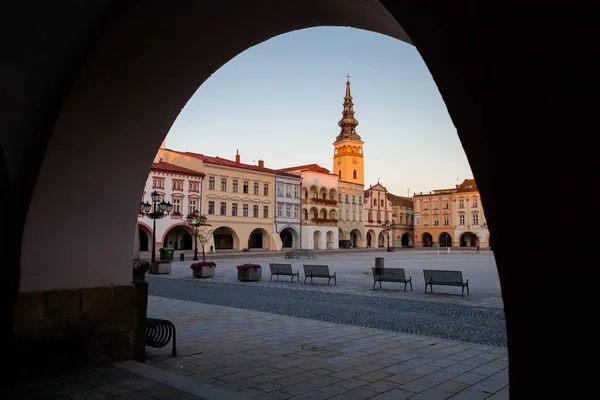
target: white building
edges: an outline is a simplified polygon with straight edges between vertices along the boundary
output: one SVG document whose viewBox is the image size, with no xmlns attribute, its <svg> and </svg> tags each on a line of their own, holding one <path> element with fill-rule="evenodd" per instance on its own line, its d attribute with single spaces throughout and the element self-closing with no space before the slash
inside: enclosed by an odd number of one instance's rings
<svg viewBox="0 0 600 400">
<path fill-rule="evenodd" d="M 367 247 L 387 247 L 388 241 L 388 232 L 381 227 L 386 221 L 393 223 L 393 210 L 392 203 L 388 198 L 387 193 L 387 189 L 378 182 L 376 185 L 371 185 L 368 189 L 364 191 L 364 206 L 363 216 L 366 235 L 366 243 Z M 390 246 L 392 245 L 391 240 L 393 235 L 390 231 Z"/>
<path fill-rule="evenodd" d="M 275 181 L 276 191 L 275 198 L 276 206 L 274 222 L 274 232 L 278 233 L 281 240 L 281 248 L 300 248 L 300 218 L 302 206 L 301 203 L 301 177 L 295 174 L 283 172 L 275 172 Z"/>
<path fill-rule="evenodd" d="M 277 171 L 291 173 L 300 176 L 302 180 L 301 245 L 303 249 L 339 249 L 338 210 L 338 175 L 332 174 L 326 169 L 315 164 L 300 166 L 282 169 Z"/>
<path fill-rule="evenodd" d="M 152 204 L 151 194 L 155 191 L 160 195 L 160 201 L 170 202 L 173 206 L 170 215 L 156 220 L 155 242 L 157 251 L 162 247 L 169 247 L 178 250 L 193 250 L 193 237 L 191 229 L 185 222 L 186 216 L 199 208 L 203 188 L 202 187 L 204 174 L 196 171 L 164 162 L 159 161 L 153 163 L 141 199 L 142 203 L 148 202 Z M 154 221 L 146 216 L 138 216 L 138 221 L 140 252 L 151 251 Z"/>
</svg>

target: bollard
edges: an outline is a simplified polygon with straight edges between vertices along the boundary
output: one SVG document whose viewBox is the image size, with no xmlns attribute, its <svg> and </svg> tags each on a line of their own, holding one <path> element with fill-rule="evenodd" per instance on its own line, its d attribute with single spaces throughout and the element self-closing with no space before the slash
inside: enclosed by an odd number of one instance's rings
<svg viewBox="0 0 600 400">
<path fill-rule="evenodd" d="M 184 261 L 184 253 L 181 253 L 180 256 L 180 261 Z"/>
<path fill-rule="evenodd" d="M 451 251 L 449 246 L 447 249 L 447 254 L 449 255 Z"/>
<path fill-rule="evenodd" d="M 384 263 L 384 258 L 380 257 L 376 257 L 378 258 L 375 258 L 375 274 L 381 274 L 383 273 Z"/>
</svg>

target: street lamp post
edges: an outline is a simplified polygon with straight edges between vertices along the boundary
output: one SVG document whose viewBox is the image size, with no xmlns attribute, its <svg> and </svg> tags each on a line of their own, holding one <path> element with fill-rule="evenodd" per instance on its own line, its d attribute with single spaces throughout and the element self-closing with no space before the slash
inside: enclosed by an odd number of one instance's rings
<svg viewBox="0 0 600 400">
<path fill-rule="evenodd" d="M 156 226 L 156 220 L 164 217 L 170 214 L 172 207 L 171 203 L 160 199 L 161 195 L 155 190 L 151 195 L 152 204 L 148 203 L 141 202 L 139 211 L 141 215 L 149 217 L 153 220 L 152 239 L 151 260 L 151 264 L 154 264 L 155 260 Z"/>
<path fill-rule="evenodd" d="M 387 247 L 387 251 L 389 252 L 391 251 L 390 244 L 390 230 L 392 230 L 393 229 L 395 225 L 390 223 L 389 220 L 386 220 L 385 223 L 384 223 L 380 226 L 387 231 L 387 236 L 388 240 Z"/>
<path fill-rule="evenodd" d="M 195 211 L 187 216 L 186 219 L 187 224 L 194 227 L 195 236 L 195 240 L 194 255 L 193 260 L 196 261 L 198 260 L 198 245 L 199 227 L 206 224 L 207 217 L 199 213 L 197 209 Z M 204 260 L 204 246 L 203 248 L 203 262 Z"/>
</svg>

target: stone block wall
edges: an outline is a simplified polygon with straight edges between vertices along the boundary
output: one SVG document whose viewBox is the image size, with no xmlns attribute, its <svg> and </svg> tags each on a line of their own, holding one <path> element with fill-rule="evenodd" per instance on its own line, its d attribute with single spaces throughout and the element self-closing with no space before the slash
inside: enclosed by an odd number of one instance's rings
<svg viewBox="0 0 600 400">
<path fill-rule="evenodd" d="M 17 369 L 25 370 L 29 373 L 46 370 L 122 360 L 131 358 L 132 350 L 136 296 L 136 290 L 134 285 L 117 286 L 19 293 L 15 307 L 13 335 L 13 347 Z"/>
</svg>

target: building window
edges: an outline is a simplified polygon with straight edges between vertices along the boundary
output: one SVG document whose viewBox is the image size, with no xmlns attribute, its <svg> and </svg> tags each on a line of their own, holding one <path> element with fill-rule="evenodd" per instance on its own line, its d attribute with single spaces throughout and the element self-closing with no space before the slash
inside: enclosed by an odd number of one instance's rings
<svg viewBox="0 0 600 400">
<path fill-rule="evenodd" d="M 243 193 L 248 194 L 249 192 L 249 185 L 248 181 L 244 181 L 243 184 Z"/>
<path fill-rule="evenodd" d="M 259 206 L 257 205 L 253 205 L 253 216 L 254 218 L 258 218 L 259 210 Z"/>
<path fill-rule="evenodd" d="M 465 225 L 465 216 L 464 214 L 460 214 L 459 217 L 459 225 Z"/>
<path fill-rule="evenodd" d="M 381 199 L 380 204 L 381 207 L 384 207 L 385 205 L 384 201 L 385 200 Z"/>
<path fill-rule="evenodd" d="M 349 204 L 349 196 L 347 193 L 345 196 L 345 203 L 348 204 Z"/>
<path fill-rule="evenodd" d="M 375 199 L 373 199 L 373 205 L 372 203 L 373 207 L 375 207 L 377 206 L 377 200 Z"/>
<path fill-rule="evenodd" d="M 423 224 L 426 226 L 429 226 L 429 218 L 428 216 L 424 216 L 423 220 Z"/>
<path fill-rule="evenodd" d="M 269 188 L 268 184 L 264 184 L 263 188 L 263 192 L 264 196 L 268 196 L 269 194 Z"/>
<path fill-rule="evenodd" d="M 189 184 L 189 192 L 193 192 L 198 193 L 199 191 L 199 183 L 194 181 L 190 181 Z"/>
<path fill-rule="evenodd" d="M 471 207 L 474 208 L 478 208 L 478 198 L 472 198 Z"/>
<path fill-rule="evenodd" d="M 477 212 L 473 212 L 475 213 L 472 213 L 472 221 L 473 225 L 479 225 L 479 214 Z"/>
<path fill-rule="evenodd" d="M 342 200 L 342 195 L 340 192 L 338 195 L 338 202 L 340 202 L 341 204 Z"/>
<path fill-rule="evenodd" d="M 153 178 L 153 186 L 151 186 L 155 189 L 164 189 L 164 179 L 166 178 L 155 178 L 157 177 Z"/>
<path fill-rule="evenodd" d="M 234 192 L 238 192 L 238 181 L 239 180 L 235 179 L 233 180 L 232 181 L 232 191 Z"/>
<path fill-rule="evenodd" d="M 181 198 L 173 198 L 173 203 L 172 212 L 175 214 L 180 214 L 181 212 Z"/>
<path fill-rule="evenodd" d="M 259 183 L 257 183 L 255 182 L 253 186 L 254 190 L 254 195 L 258 195 L 259 193 Z"/>
<path fill-rule="evenodd" d="M 447 209 L 449 208 L 449 204 L 447 199 L 446 199 L 444 200 L 443 201 L 443 209 Z"/>
<path fill-rule="evenodd" d="M 353 170 L 353 179 L 357 179 L 357 170 Z"/>
<path fill-rule="evenodd" d="M 210 190 L 214 190 L 215 188 L 215 178 L 211 176 L 210 178 L 209 176 L 209 185 L 208 189 Z"/>
<path fill-rule="evenodd" d="M 292 185 L 288 184 L 286 186 L 286 197 L 287 197 L 291 198 L 292 196 Z"/>
<path fill-rule="evenodd" d="M 294 218 L 299 218 L 299 209 L 298 207 L 294 207 Z"/>
<path fill-rule="evenodd" d="M 172 183 L 172 190 L 177 191 L 183 191 L 183 181 L 181 180 L 173 180 Z"/>
<path fill-rule="evenodd" d="M 342 177 L 342 173 L 340 169 L 338 173 L 339 179 L 343 178 Z"/>
<path fill-rule="evenodd" d="M 294 198 L 299 198 L 299 187 L 298 185 L 294 185 Z"/>
<path fill-rule="evenodd" d="M 263 206 L 263 218 L 269 218 L 268 207 L 269 206 Z"/>
<path fill-rule="evenodd" d="M 462 199 L 459 199 L 459 203 L 458 208 L 464 208 L 464 199 L 460 198 Z"/>
<path fill-rule="evenodd" d="M 309 219 L 308 209 L 307 211 L 305 208 L 304 213 L 304 219 L 307 220 Z"/>
<path fill-rule="evenodd" d="M 208 214 L 212 214 L 211 215 L 215 213 L 215 202 L 213 201 L 209 201 L 208 204 Z"/>
<path fill-rule="evenodd" d="M 448 216 L 444 216 L 443 219 L 443 223 L 445 226 L 449 225 L 449 218 Z"/>
<path fill-rule="evenodd" d="M 227 202 L 220 202 L 220 215 L 226 215 Z"/>
<path fill-rule="evenodd" d="M 278 217 L 282 217 L 282 207 L 281 205 L 277 205 L 277 215 Z"/>
<path fill-rule="evenodd" d="M 248 204 L 243 204 L 243 215 L 244 217 L 248 217 Z"/>
<path fill-rule="evenodd" d="M 237 216 L 238 214 L 238 204 L 236 203 L 232 203 L 232 216 Z"/>
<path fill-rule="evenodd" d="M 353 211 L 352 220 L 355 221 L 356 221 L 356 211 Z"/>
<path fill-rule="evenodd" d="M 318 212 L 317 210 L 313 210 L 313 219 L 318 219 Z"/>
<path fill-rule="evenodd" d="M 225 178 L 221 178 L 221 191 L 227 191 L 227 179 Z"/>
<path fill-rule="evenodd" d="M 345 219 L 348 220 L 349 220 L 349 210 L 345 210 Z"/>
<path fill-rule="evenodd" d="M 428 201 L 424 201 L 423 204 L 423 210 L 425 211 L 429 209 L 428 206 L 429 208 L 429 203 Z"/>
<path fill-rule="evenodd" d="M 291 206 L 287 205 L 286 208 L 286 217 L 291 218 Z"/>
<path fill-rule="evenodd" d="M 356 204 L 356 196 L 354 195 L 352 195 L 352 204 Z"/>
<path fill-rule="evenodd" d="M 195 199 L 190 199 L 189 202 L 189 214 L 190 214 L 194 213 L 197 209 L 197 200 Z"/>
<path fill-rule="evenodd" d="M 362 196 L 359 196 L 359 200 L 358 204 L 361 205 L 362 203 Z"/>
<path fill-rule="evenodd" d="M 415 222 L 414 224 L 418 226 L 420 225 L 420 217 L 418 216 L 416 217 L 415 218 Z"/>
<path fill-rule="evenodd" d="M 438 200 L 434 200 L 433 203 L 433 210 L 438 210 Z"/>
<path fill-rule="evenodd" d="M 278 184 L 277 187 L 277 196 L 279 197 L 283 197 L 283 184 Z"/>
<path fill-rule="evenodd" d="M 436 215 L 436 217 L 434 217 L 433 221 L 433 225 L 435 226 L 439 226 L 439 219 Z"/>
</svg>

